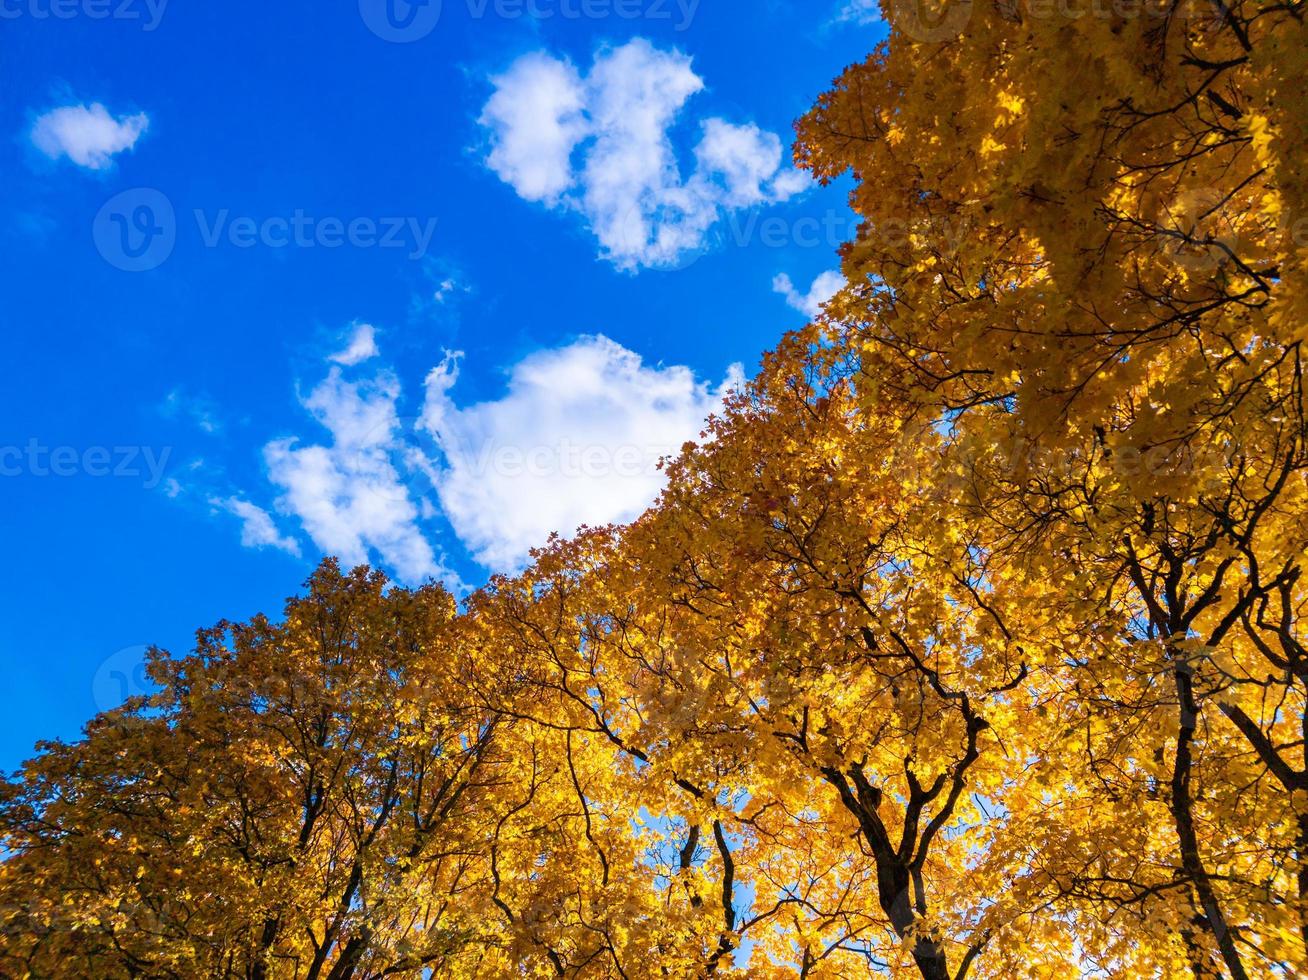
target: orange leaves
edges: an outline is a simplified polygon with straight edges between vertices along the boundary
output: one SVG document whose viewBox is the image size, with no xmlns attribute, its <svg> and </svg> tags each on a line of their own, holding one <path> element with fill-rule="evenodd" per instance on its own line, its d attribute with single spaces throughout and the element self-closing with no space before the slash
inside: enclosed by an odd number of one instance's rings
<svg viewBox="0 0 1308 980">
<path fill-rule="evenodd" d="M 374 976 L 758 977 L 1289 976 L 1308 970 L 1308 762 L 1305 758 L 1308 456 L 1303 379 L 1305 143 L 1304 23 L 1293 7 L 1238 3 L 1204 26 L 1185 8 L 1067 12 L 977 4 L 950 38 L 914 36 L 901 9 L 889 44 L 846 72 L 798 126 L 797 159 L 824 181 L 851 170 L 863 230 L 842 253 L 848 282 L 823 322 L 783 338 L 703 442 L 672 461 L 661 501 L 633 524 L 550 541 L 522 576 L 496 579 L 459 610 L 441 589 L 391 590 L 382 575 L 324 564 L 278 624 L 263 618 L 202 631 L 195 656 L 151 664 L 164 693 L 96 720 L 76 746 L 50 745 L 0 796 L 5 974 L 56 975 L 71 961 L 98 976 L 211 975 Z"/>
<path fill-rule="evenodd" d="M 997 625 L 975 634 L 981 648 L 1003 647 L 1043 666 L 1026 684 L 1064 723 L 1004 758 L 1031 758 L 1087 822 L 1057 828 L 1096 856 L 1093 867 L 1064 866 L 1051 880 L 1069 915 L 1084 915 L 1079 943 L 1103 942 L 1100 969 L 1260 975 L 1301 968 L 1308 953 L 1284 942 L 1281 925 L 1308 878 L 1261 870 L 1280 856 L 1297 870 L 1308 861 L 1308 847 L 1284 829 L 1308 818 L 1270 791 L 1289 767 L 1303 771 L 1297 726 L 1308 692 L 1302 621 L 1307 431 L 1300 348 L 1303 241 L 1291 230 L 1303 214 L 1304 19 L 1289 9 L 1237 3 L 1204 23 L 1191 8 L 1168 4 L 1099 16 L 982 8 L 951 38 L 921 38 L 902 26 L 879 56 L 849 70 L 800 126 L 801 157 L 825 175 L 851 168 L 863 179 L 853 198 L 867 232 L 844 253 L 848 278 L 880 284 L 861 310 L 848 304 L 825 343 L 857 355 L 862 406 L 928 416 L 940 428 L 942 464 L 905 482 L 934 501 L 922 524 L 939 532 L 895 541 L 941 559 L 937 567 L 915 554 L 901 588 L 924 587 L 952 563 L 981 560 L 980 592 L 962 599 L 1004 615 L 1009 643 L 999 644 Z M 1133 906 L 1172 922 L 1202 921 L 1179 946 L 1142 924 L 1112 940 L 1093 923 Z M 1024 716 L 1016 694 L 996 708 L 1001 743 L 1012 747 L 1054 713 Z M 1098 837 L 1128 813 L 1148 822 L 1130 845 Z M 1224 698 L 1250 699 L 1242 736 L 1223 723 Z M 983 659 L 967 659 L 961 677 L 998 683 Z M 1265 897 L 1236 883 L 1277 880 Z M 1229 930 L 1251 937 L 1247 951 L 1231 945 Z"/>
<path fill-rule="evenodd" d="M 342 575 L 329 563 L 310 580 L 310 597 L 290 603 L 284 625 L 260 619 L 202 635 L 202 655 L 177 661 L 165 673 L 186 683 L 165 690 L 154 711 L 111 714 L 84 742 L 40 757 L 14 789 L 44 820 L 22 820 L 23 809 L 7 805 L 5 830 L 12 857 L 5 867 L 5 902 L 31 908 L 44 892 L 68 895 L 88 909 L 113 908 L 114 915 L 97 913 L 80 929 L 45 928 L 25 917 L 5 950 L 7 973 L 20 962 L 37 975 L 60 974 L 70 962 L 83 962 L 91 975 L 111 977 L 139 971 L 201 975 L 265 961 L 337 964 L 368 934 L 367 962 L 390 969 L 415 956 L 413 969 L 436 949 L 453 970 L 474 945 L 487 894 L 474 843 L 492 813 L 489 788 L 508 774 L 488 720 L 454 684 L 426 684 L 423 645 L 450 633 L 452 604 L 436 590 L 384 593 L 380 575 Z"/>
</svg>

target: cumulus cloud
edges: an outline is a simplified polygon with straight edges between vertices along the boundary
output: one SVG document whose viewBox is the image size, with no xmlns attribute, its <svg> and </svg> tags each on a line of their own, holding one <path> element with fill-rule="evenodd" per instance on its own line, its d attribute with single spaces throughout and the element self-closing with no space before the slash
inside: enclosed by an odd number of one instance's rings
<svg viewBox="0 0 1308 980">
<path fill-rule="evenodd" d="M 587 336 L 560 347 L 539 350 L 510 367 L 502 397 L 462 404 L 454 398 L 462 354 L 451 353 L 427 375 L 421 414 L 405 420 L 398 412 L 402 386 L 389 368 L 374 367 L 362 378 L 347 377 L 339 364 L 329 364 L 327 375 L 300 402 L 326 436 L 277 438 L 263 448 L 277 513 L 295 520 L 321 553 L 336 555 L 346 564 L 375 563 L 411 585 L 436 577 L 457 590 L 467 588 L 449 568 L 437 543 L 452 534 L 474 560 L 489 570 L 511 572 L 524 567 L 532 548 L 545 544 L 551 533 L 570 534 L 582 527 L 632 520 L 653 502 L 665 481 L 658 462 L 699 437 L 708 416 L 719 409 L 728 390 L 743 383 L 742 368 L 733 366 L 719 385 L 702 381 L 688 367 L 645 364 L 639 355 L 602 336 Z M 210 504 L 243 519 L 242 542 L 253 547 L 299 548 L 278 531 L 271 515 L 241 496 L 211 495 Z"/>
<path fill-rule="evenodd" d="M 331 356 L 330 361 L 345 366 L 354 366 L 374 357 L 379 353 L 375 337 L 375 328 L 367 324 L 357 324 L 354 328 L 347 346 L 342 350 Z"/>
<path fill-rule="evenodd" d="M 783 153 L 782 141 L 776 134 L 764 131 L 755 125 L 736 125 L 714 117 L 703 124 L 703 135 L 696 152 L 700 175 L 720 183 L 720 201 L 729 207 L 740 208 L 789 197 L 808 186 L 809 178 L 804 172 L 793 170 L 779 172 Z"/>
<path fill-rule="evenodd" d="M 503 74 L 490 79 L 495 89 L 478 122 L 499 135 L 486 163 L 525 200 L 554 203 L 573 182 L 571 154 L 588 130 L 584 112 L 585 95 L 581 79 L 573 65 L 540 52 L 523 56 Z"/>
<path fill-rule="evenodd" d="M 299 543 L 293 538 L 280 534 L 270 514 L 258 506 L 246 500 L 236 497 L 219 498 L 214 496 L 209 502 L 213 506 L 237 517 L 242 521 L 241 542 L 243 546 L 251 548 L 272 548 L 284 551 L 297 557 L 301 554 Z M 175 497 L 180 490 L 175 480 L 169 482 L 177 488 L 170 487 L 169 495 Z"/>
<path fill-rule="evenodd" d="M 781 139 L 752 125 L 737 125 L 716 117 L 702 121 L 690 176 L 683 176 L 670 133 L 690 98 L 705 88 L 689 57 L 677 50 L 661 50 L 640 38 L 619 47 L 600 50 L 585 78 L 570 62 L 543 51 L 525 55 L 491 81 L 494 91 L 479 120 L 490 135 L 489 167 L 524 199 L 580 213 L 599 242 L 601 254 L 623 270 L 674 265 L 687 253 L 702 249 L 711 226 L 727 211 L 788 199 L 808 184 L 806 176 L 784 166 Z"/>
<path fill-rule="evenodd" d="M 421 428 L 435 440 L 437 464 L 433 479 L 442 510 L 458 537 L 482 565 L 498 570 L 521 566 L 530 548 L 544 543 L 550 533 L 572 534 L 582 525 L 597 526 L 634 519 L 654 500 L 664 483 L 658 460 L 677 453 L 685 443 L 698 437 L 708 416 L 720 408 L 726 390 L 743 382 L 740 366 L 734 366 L 721 386 L 711 387 L 686 367 L 648 365 L 635 353 L 602 336 L 590 336 L 558 349 L 538 351 L 512 367 L 504 397 L 459 407 L 451 395 L 458 377 L 458 356 L 453 354 L 428 375 Z"/>
<path fill-rule="evenodd" d="M 150 123 L 145 113 L 115 117 L 100 102 L 89 105 L 81 104 L 61 107 L 46 112 L 37 119 L 31 131 L 31 140 L 34 146 L 52 160 L 65 156 L 79 166 L 93 170 L 102 170 L 110 166 L 116 154 L 132 149 Z"/>
<path fill-rule="evenodd" d="M 775 276 L 773 282 L 773 291 L 785 297 L 788 305 L 812 319 L 821 313 L 823 305 L 844 286 L 844 277 L 840 272 L 832 270 L 821 273 L 814 281 L 806 293 L 801 293 L 795 286 L 789 275 L 782 273 Z"/>
</svg>

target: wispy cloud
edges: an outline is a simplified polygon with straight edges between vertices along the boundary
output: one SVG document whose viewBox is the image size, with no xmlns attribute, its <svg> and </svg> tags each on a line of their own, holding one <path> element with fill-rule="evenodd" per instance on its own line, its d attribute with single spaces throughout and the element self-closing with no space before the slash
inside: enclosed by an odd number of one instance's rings
<svg viewBox="0 0 1308 980">
<path fill-rule="evenodd" d="M 78 166 L 92 170 L 103 170 L 111 165 L 115 155 L 132 149 L 148 128 L 149 120 L 145 112 L 115 117 L 99 102 L 90 105 L 80 104 L 55 108 L 38 117 L 30 133 L 32 144 L 53 161 L 65 156 Z"/>
<path fill-rule="evenodd" d="M 242 545 L 251 548 L 272 548 L 286 552 L 297 557 L 301 555 L 300 545 L 295 539 L 281 534 L 277 528 L 270 514 L 258 506 L 246 500 L 235 497 L 220 498 L 214 497 L 208 501 L 215 508 L 235 516 L 242 521 L 241 538 Z M 177 496 L 171 486 L 169 496 Z M 175 488 L 177 481 L 171 481 Z"/>
<path fill-rule="evenodd" d="M 821 313 L 823 305 L 844 286 L 844 278 L 840 272 L 832 270 L 821 273 L 814 281 L 806 293 L 800 293 L 787 273 L 778 273 L 773 280 L 773 291 L 785 297 L 787 303 L 796 310 L 803 313 L 811 319 L 815 318 Z"/>
<path fill-rule="evenodd" d="M 581 214 L 598 241 L 602 256 L 624 271 L 674 265 L 686 254 L 703 248 L 711 226 L 729 211 L 789 198 L 809 184 L 806 176 L 784 166 L 781 138 L 752 124 L 739 125 L 717 117 L 702 120 L 691 175 L 683 176 L 670 133 L 690 99 L 705 87 L 685 53 L 658 49 L 642 38 L 599 51 L 585 77 L 569 62 L 544 51 L 524 55 L 491 81 L 494 91 L 479 120 L 490 135 L 489 167 L 524 199 Z"/>
<path fill-rule="evenodd" d="M 862 26 L 868 26 L 884 22 L 879 0 L 845 0 L 835 18 L 836 22 L 853 23 Z"/>
<path fill-rule="evenodd" d="M 411 320 L 437 319 L 449 324 L 456 317 L 461 303 L 474 293 L 474 285 L 465 270 L 446 258 L 429 257 L 422 267 L 422 282 L 410 296 L 409 313 Z"/>
<path fill-rule="evenodd" d="M 170 419 L 186 418 L 202 431 L 209 434 L 215 434 L 221 431 L 223 427 L 216 407 L 211 399 L 203 395 L 190 394 L 184 388 L 178 387 L 170 391 L 159 405 L 158 410 L 163 417 Z"/>
<path fill-rule="evenodd" d="M 420 513 L 392 456 L 402 443 L 396 404 L 400 394 L 399 381 L 387 370 L 378 371 L 373 377 L 359 381 L 346 381 L 339 367 L 332 367 L 328 375 L 303 401 L 304 406 L 331 437 L 325 444 L 304 444 L 294 436 L 275 440 L 265 447 L 264 456 L 271 481 L 280 492 L 276 509 L 297 519 L 322 552 L 335 555 L 350 565 L 366 563 L 374 556 L 405 582 L 416 583 L 431 578 L 448 578 L 448 573 L 418 524 Z"/>
<path fill-rule="evenodd" d="M 470 291 L 470 287 L 460 284 L 454 278 L 448 277 L 438 283 L 432 295 L 432 302 L 443 305 L 453 296 L 459 293 L 466 293 Z"/>
<path fill-rule="evenodd" d="M 371 324 L 356 324 L 353 328 L 347 345 L 344 349 L 332 355 L 330 361 L 345 366 L 355 366 L 376 356 L 379 352 L 376 342 L 375 329 Z"/>
</svg>

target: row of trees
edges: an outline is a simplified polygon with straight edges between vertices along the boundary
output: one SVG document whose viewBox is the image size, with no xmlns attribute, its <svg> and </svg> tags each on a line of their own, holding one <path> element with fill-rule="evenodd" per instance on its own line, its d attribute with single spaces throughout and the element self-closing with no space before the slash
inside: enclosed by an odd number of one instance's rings
<svg viewBox="0 0 1308 980">
<path fill-rule="evenodd" d="M 1303 1 L 1217 3 L 1206 15 L 1166 1 L 1080 17 L 1017 4 L 974 4 L 958 37 L 904 30 L 843 76 L 798 125 L 798 158 L 822 181 L 852 171 L 862 232 L 842 253 L 847 284 L 818 323 L 785 338 L 701 441 L 669 464 L 667 492 L 640 521 L 551 543 L 524 575 L 494 581 L 460 609 L 441 588 L 389 589 L 381 575 L 324 564 L 278 623 L 261 619 L 202 632 L 194 655 L 151 662 L 161 693 L 96 718 L 79 743 L 50 745 L 3 789 L 0 972 L 15 977 L 685 977 L 1016 976 L 1281 977 L 1308 973 L 1308 588 L 1308 435 L 1301 346 L 1308 323 L 1308 46 Z"/>
</svg>

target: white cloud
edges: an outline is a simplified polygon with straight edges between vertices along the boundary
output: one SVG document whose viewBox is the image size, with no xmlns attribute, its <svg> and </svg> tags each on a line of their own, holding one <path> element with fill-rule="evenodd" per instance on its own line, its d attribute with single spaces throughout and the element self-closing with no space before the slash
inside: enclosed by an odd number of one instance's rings
<svg viewBox="0 0 1308 980">
<path fill-rule="evenodd" d="M 587 124 L 583 115 L 584 93 L 580 77 L 573 65 L 540 52 L 520 57 L 504 74 L 490 79 L 496 90 L 483 110 L 479 122 L 499 135 L 487 161 L 492 170 L 527 200 L 553 203 L 572 183 L 571 153 L 586 134 Z"/>
<path fill-rule="evenodd" d="M 475 560 L 490 570 L 512 572 L 524 566 L 533 547 L 544 545 L 551 533 L 571 534 L 583 525 L 596 526 L 632 520 L 654 501 L 665 482 L 658 462 L 699 437 L 708 416 L 719 409 L 728 390 L 744 383 L 741 367 L 734 365 L 720 385 L 712 386 L 683 366 L 645 365 L 637 354 L 604 337 L 586 336 L 562 347 L 539 350 L 509 368 L 505 393 L 500 398 L 459 406 L 453 397 L 461 354 L 450 354 L 427 375 L 421 416 L 403 420 L 397 410 L 402 388 L 394 373 L 380 366 L 364 379 L 346 380 L 336 364 L 301 402 L 330 438 L 313 441 L 284 436 L 263 447 L 269 478 L 277 493 L 276 512 L 295 519 L 318 549 L 351 565 L 374 562 L 410 585 L 438 577 L 456 590 L 467 588 L 445 564 L 435 544 L 438 534 L 452 532 Z M 243 543 L 289 548 L 266 512 L 240 498 L 214 496 L 211 503 L 244 519 Z"/>
<path fill-rule="evenodd" d="M 401 432 L 395 405 L 401 388 L 389 372 L 379 372 L 374 378 L 358 382 L 343 381 L 339 367 L 333 367 L 327 376 L 302 403 L 331 436 L 331 445 L 300 445 L 295 438 L 283 438 L 265 445 L 264 455 L 271 481 L 282 491 L 276 506 L 280 512 L 296 517 L 318 548 L 350 565 L 366 563 L 372 552 L 404 582 L 419 583 L 430 577 L 448 577 L 417 522 L 421 512 L 411 498 L 403 476 L 391 460 Z"/>
<path fill-rule="evenodd" d="M 799 170 L 780 173 L 783 149 L 781 141 L 776 134 L 764 131 L 755 125 L 735 125 L 714 117 L 703 124 L 703 137 L 695 152 L 701 173 L 718 177 L 722 183 L 722 204 L 736 208 L 752 206 L 781 197 L 788 197 L 807 186 L 809 178 Z"/>
<path fill-rule="evenodd" d="M 423 285 L 410 296 L 409 313 L 411 318 L 415 320 L 428 318 L 446 320 L 453 315 L 453 311 L 468 297 L 474 293 L 474 286 L 463 271 L 445 260 L 429 258 L 423 265 Z"/>
<path fill-rule="evenodd" d="M 457 355 L 451 355 L 428 376 L 422 428 L 434 438 L 438 455 L 433 478 L 443 513 L 462 542 L 485 567 L 509 571 L 524 564 L 530 548 L 543 544 L 551 532 L 569 535 L 582 525 L 598 526 L 635 519 L 655 498 L 665 482 L 657 461 L 678 452 L 686 441 L 697 439 L 707 416 L 719 408 L 726 390 L 743 382 L 740 367 L 735 365 L 722 385 L 713 389 L 684 366 L 644 366 L 639 355 L 602 336 L 592 336 L 557 349 L 539 351 L 513 366 L 506 395 L 499 399 L 458 408 L 450 394 L 458 378 Z"/>
<path fill-rule="evenodd" d="M 357 324 L 345 349 L 331 356 L 330 360 L 338 364 L 346 366 L 354 366 L 374 357 L 379 353 L 375 338 L 375 330 L 373 326 L 366 324 Z"/>
<path fill-rule="evenodd" d="M 432 296 L 433 302 L 442 305 L 454 294 L 460 292 L 465 293 L 469 292 L 471 287 L 459 284 L 454 278 L 447 277 L 439 283 Z"/>
<path fill-rule="evenodd" d="M 214 497 L 209 500 L 210 504 L 239 518 L 242 522 L 241 542 L 243 546 L 253 548 L 273 547 L 298 557 L 301 553 L 299 543 L 294 539 L 279 532 L 271 516 L 264 510 L 251 502 L 235 497 L 222 498 Z M 175 497 L 181 489 L 169 487 L 169 495 Z"/>
<path fill-rule="evenodd" d="M 726 211 L 789 198 L 808 185 L 807 177 L 782 167 L 783 149 L 780 138 L 753 125 L 736 125 L 715 117 L 704 121 L 695 155 L 696 167 L 688 178 L 682 175 L 670 133 L 689 99 L 705 87 L 685 53 L 658 49 L 642 38 L 619 47 L 601 50 L 584 80 L 569 62 L 542 51 L 521 57 L 504 73 L 491 79 L 494 91 L 479 121 L 491 134 L 490 168 L 523 198 L 581 213 L 598 240 L 602 255 L 623 270 L 669 266 L 704 245 L 708 230 Z M 580 155 L 580 169 L 573 166 L 573 155 Z"/>
<path fill-rule="evenodd" d="M 51 160 L 66 156 L 77 165 L 92 170 L 101 170 L 109 167 L 115 154 L 132 149 L 149 124 L 148 115 L 141 113 L 115 118 L 101 103 L 94 103 L 89 106 L 82 104 L 56 108 L 40 116 L 36 121 L 31 132 L 31 142 Z"/>
<path fill-rule="evenodd" d="M 621 268 L 674 263 L 682 251 L 697 248 L 715 217 L 713 202 L 704 192 L 708 186 L 683 184 L 668 131 L 688 98 L 703 88 L 703 82 L 691 69 L 690 59 L 679 52 L 662 52 L 640 39 L 598 56 L 588 79 L 588 108 L 596 132 L 581 175 L 581 206 L 605 254 Z"/>
<path fill-rule="evenodd" d="M 773 280 L 773 291 L 784 296 L 791 307 L 811 318 L 815 318 L 821 313 L 823 305 L 843 287 L 845 282 L 843 275 L 837 270 L 822 272 L 814 281 L 807 293 L 800 293 L 786 273 L 777 274 Z"/>
<path fill-rule="evenodd" d="M 837 22 L 855 23 L 861 26 L 868 26 L 884 22 L 881 12 L 879 0 L 846 0 L 836 18 Z"/>
</svg>

